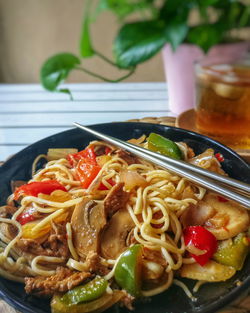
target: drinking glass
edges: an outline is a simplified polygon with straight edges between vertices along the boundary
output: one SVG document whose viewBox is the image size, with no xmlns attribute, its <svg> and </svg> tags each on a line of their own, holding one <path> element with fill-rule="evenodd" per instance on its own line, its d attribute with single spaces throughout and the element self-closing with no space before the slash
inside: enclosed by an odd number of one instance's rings
<svg viewBox="0 0 250 313">
<path fill-rule="evenodd" d="M 196 105 L 195 109 L 196 117 L 196 126 L 199 132 L 213 138 L 234 149 L 250 149 L 250 56 L 248 53 L 243 60 L 234 60 L 230 62 L 223 62 L 223 55 L 215 60 L 208 59 L 195 64 L 196 80 Z"/>
</svg>

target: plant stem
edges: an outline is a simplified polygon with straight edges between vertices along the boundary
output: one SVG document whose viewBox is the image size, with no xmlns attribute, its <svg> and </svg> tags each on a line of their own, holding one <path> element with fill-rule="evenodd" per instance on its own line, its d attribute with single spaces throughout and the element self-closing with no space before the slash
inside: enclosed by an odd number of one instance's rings
<svg viewBox="0 0 250 313">
<path fill-rule="evenodd" d="M 88 14 L 89 16 L 90 10 L 91 12 L 92 1 L 91 0 L 87 0 L 85 6 L 85 11 L 84 9 L 85 13 L 85 18 Z"/>
<path fill-rule="evenodd" d="M 118 68 L 119 68 L 117 64 L 112 61 L 105 56 L 99 52 L 95 50 L 94 51 L 96 56 L 100 57 L 102 59 L 113 66 L 117 67 Z"/>
<path fill-rule="evenodd" d="M 92 76 L 102 80 L 106 82 L 116 83 L 121 81 L 124 80 L 132 75 L 135 71 L 135 67 L 131 69 L 131 71 L 125 75 L 119 78 L 114 80 L 106 78 L 89 70 L 82 67 L 75 67 L 76 70 L 79 70 L 84 72 Z"/>
</svg>

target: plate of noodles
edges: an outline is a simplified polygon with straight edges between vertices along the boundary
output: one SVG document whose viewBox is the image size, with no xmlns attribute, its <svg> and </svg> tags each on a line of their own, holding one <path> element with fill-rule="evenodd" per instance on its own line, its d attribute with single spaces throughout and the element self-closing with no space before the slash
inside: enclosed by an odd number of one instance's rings
<svg viewBox="0 0 250 313">
<path fill-rule="evenodd" d="M 3 299 L 22 312 L 51 313 L 84 313 L 105 312 L 128 313 L 132 310 L 137 313 L 215 312 L 246 292 L 250 284 L 249 231 L 249 214 L 245 208 L 214 193 L 109 144 L 105 143 L 78 129 L 72 129 L 44 139 L 26 148 L 7 161 L 0 169 L 0 294 Z M 96 130 L 170 156 L 239 180 L 250 183 L 250 166 L 230 149 L 208 138 L 192 132 L 167 126 L 144 123 L 108 123 L 90 126 Z"/>
</svg>

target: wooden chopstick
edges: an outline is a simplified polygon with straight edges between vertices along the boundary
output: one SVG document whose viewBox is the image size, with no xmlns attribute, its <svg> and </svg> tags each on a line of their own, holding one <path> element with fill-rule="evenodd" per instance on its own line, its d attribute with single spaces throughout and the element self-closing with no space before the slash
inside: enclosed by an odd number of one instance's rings
<svg viewBox="0 0 250 313">
<path fill-rule="evenodd" d="M 78 123 L 74 123 L 74 125 L 83 130 L 99 138 L 112 144 L 128 151 L 134 154 L 163 168 L 171 171 L 181 176 L 186 178 L 191 181 L 204 187 L 217 192 L 225 197 L 235 201 L 243 205 L 250 210 L 250 199 L 249 195 L 250 191 L 250 187 L 248 184 L 208 171 L 185 162 L 173 159 L 132 144 L 110 136 L 101 133 L 90 128 L 84 126 Z"/>
</svg>

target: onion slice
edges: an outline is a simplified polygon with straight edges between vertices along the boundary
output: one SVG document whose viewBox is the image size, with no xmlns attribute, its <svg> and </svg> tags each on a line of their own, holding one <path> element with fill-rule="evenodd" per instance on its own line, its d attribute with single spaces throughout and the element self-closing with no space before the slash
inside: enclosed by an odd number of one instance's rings
<svg viewBox="0 0 250 313">
<path fill-rule="evenodd" d="M 192 254 L 199 256 L 199 255 L 203 255 L 207 252 L 206 250 L 202 250 L 198 248 L 191 244 L 190 244 L 186 246 L 186 250 L 190 252 Z"/>
<path fill-rule="evenodd" d="M 127 190 L 130 190 L 134 188 L 135 187 L 144 187 L 148 184 L 146 180 L 143 176 L 138 173 L 133 171 L 126 170 L 122 172 L 121 173 L 121 182 L 124 182 L 126 191 Z"/>
</svg>

